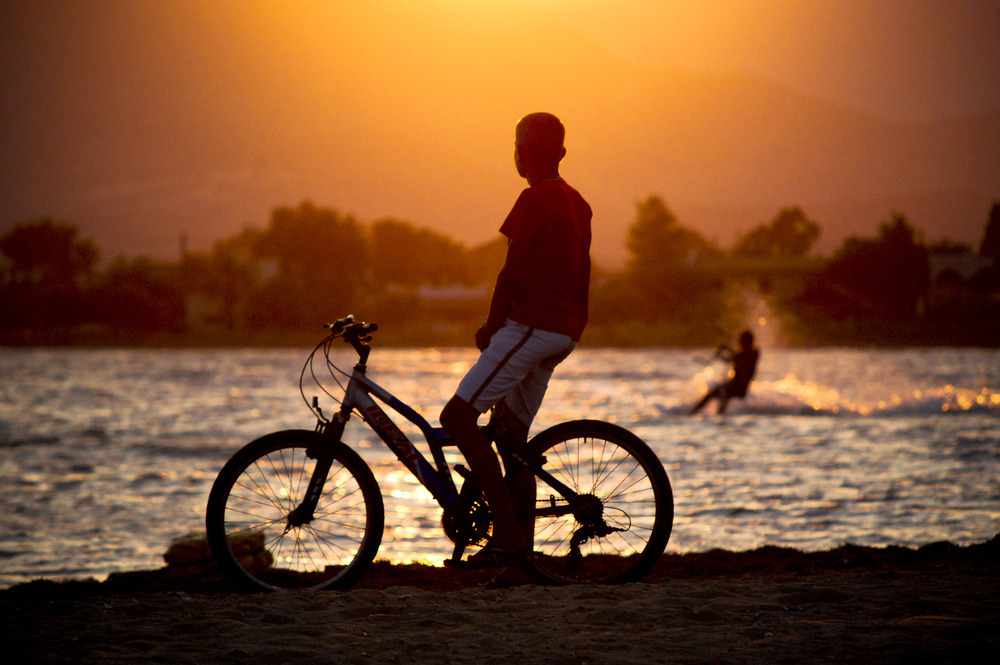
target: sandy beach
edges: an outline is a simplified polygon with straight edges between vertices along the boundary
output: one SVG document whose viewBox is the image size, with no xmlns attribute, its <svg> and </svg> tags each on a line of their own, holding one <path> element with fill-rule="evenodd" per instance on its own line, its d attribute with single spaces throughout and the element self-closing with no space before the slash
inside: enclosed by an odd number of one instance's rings
<svg viewBox="0 0 1000 665">
<path fill-rule="evenodd" d="M 947 663 L 1000 662 L 1000 535 L 987 542 L 963 547 L 937 542 L 917 549 L 848 547 L 813 553 L 770 547 L 739 553 L 721 551 L 665 556 L 644 583 L 616 586 L 525 586 L 509 589 L 489 589 L 490 572 L 377 563 L 351 591 L 240 595 L 212 570 L 193 573 L 173 568 L 112 575 L 105 582 L 40 580 L 0 591 L 1 633 L 6 663 L 297 663 L 561 663 Z"/>
</svg>

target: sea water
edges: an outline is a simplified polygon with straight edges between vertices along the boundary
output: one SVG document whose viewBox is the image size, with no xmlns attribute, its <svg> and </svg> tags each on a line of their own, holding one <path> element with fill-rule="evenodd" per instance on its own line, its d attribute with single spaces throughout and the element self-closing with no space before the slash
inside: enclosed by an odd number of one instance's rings
<svg viewBox="0 0 1000 665">
<path fill-rule="evenodd" d="M 557 369 L 533 433 L 564 420 L 590 418 L 619 423 L 643 438 L 661 458 L 673 486 L 677 514 L 667 551 L 746 550 L 767 544 L 816 551 L 844 544 L 916 546 L 939 540 L 966 543 L 985 541 L 1000 530 L 1000 351 L 975 349 L 764 349 L 750 394 L 719 416 L 713 403 L 697 416 L 687 414 L 692 403 L 727 371 L 707 350 L 649 349 L 579 349 Z M 306 349 L 106 350 L 3 348 L 0 359 L 0 588 L 37 578 L 103 578 L 111 572 L 159 568 L 171 539 L 202 530 L 207 496 L 220 466 L 245 442 L 278 429 L 312 429 L 315 424 L 298 386 Z M 346 439 L 372 467 L 386 501 L 386 527 L 378 558 L 397 562 L 416 561 L 440 565 L 453 548 L 440 529 L 441 509 L 375 436 L 355 417 L 348 428 Z M 439 411 L 477 355 L 470 349 L 374 349 L 369 376 L 436 425 Z M 338 365 L 349 371 L 355 360 L 347 346 L 333 354 Z M 312 386 L 305 389 L 306 400 L 317 394 L 327 414 L 336 402 Z M 336 382 L 327 374 L 324 382 L 336 397 Z M 411 425 L 401 429 L 418 438 Z"/>
</svg>

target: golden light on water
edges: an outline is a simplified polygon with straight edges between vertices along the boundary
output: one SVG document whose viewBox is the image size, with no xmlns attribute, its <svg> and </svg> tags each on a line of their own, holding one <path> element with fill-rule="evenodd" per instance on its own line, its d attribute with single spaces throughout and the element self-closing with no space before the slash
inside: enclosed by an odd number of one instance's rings
<svg viewBox="0 0 1000 665">
<path fill-rule="evenodd" d="M 992 392 L 987 387 L 976 391 L 948 385 L 930 390 L 914 390 L 908 394 L 913 397 L 911 403 L 902 395 L 894 393 L 887 397 L 870 401 L 865 399 L 863 394 L 864 384 L 860 383 L 854 388 L 859 394 L 855 395 L 813 382 L 801 381 L 789 373 L 785 378 L 775 381 L 754 381 L 756 391 L 766 390 L 787 396 L 817 412 L 828 412 L 834 414 L 845 412 L 868 416 L 878 412 L 901 408 L 918 403 L 940 402 L 939 410 L 943 412 L 958 411 L 968 411 L 978 407 L 990 408 L 1000 404 L 1000 392 Z M 711 371 L 706 371 L 706 376 L 712 376 Z"/>
<path fill-rule="evenodd" d="M 653 447 L 670 473 L 678 510 L 668 552 L 700 551 L 717 547 L 740 550 L 767 544 L 814 550 L 848 542 L 876 546 L 894 543 L 916 546 L 938 539 L 966 544 L 993 536 L 997 524 L 995 432 L 1000 400 L 998 351 L 969 349 L 868 350 L 864 349 L 781 349 L 764 345 L 759 375 L 745 403 L 735 403 L 725 416 L 687 417 L 686 412 L 708 378 L 702 358 L 712 351 L 579 349 L 556 373 L 540 417 L 539 429 L 570 418 L 616 416 Z M 308 414 L 289 408 L 287 370 L 300 362 L 300 350 L 135 352 L 136 362 L 119 363 L 119 351 L 5 350 L 4 359 L 22 359 L 3 368 L 16 403 L 5 433 L 14 444 L 4 449 L 8 505 L 23 506 L 24 512 L 9 511 L 3 528 L 14 535 L 28 519 L 47 528 L 33 531 L 26 575 L 48 575 L 54 560 L 62 561 L 68 574 L 104 575 L 111 571 L 161 567 L 164 544 L 187 531 L 203 528 L 206 493 L 227 456 L 263 432 L 310 425 Z M 417 495 L 413 478 L 369 431 L 352 419 L 350 444 L 371 466 L 385 499 L 387 532 L 378 559 L 441 565 L 453 547 L 440 531 L 441 510 L 430 498 Z M 424 350 L 378 349 L 379 384 L 392 388 L 403 385 L 398 397 L 432 415 L 458 383 L 449 367 L 474 357 L 472 350 Z M 263 413 L 264 420 L 250 420 L 248 410 L 232 411 L 232 386 Z M 218 370 L 219 383 L 204 386 L 201 375 L 207 357 Z M 54 491 L 70 510 L 53 511 L 45 498 Z M 248 381 L 239 373 L 245 367 L 260 367 L 261 381 Z M 275 492 L 296 487 L 278 474 L 272 481 Z M 146 381 L 135 381 L 136 366 L 152 368 Z M 424 394 L 419 384 L 442 386 L 438 394 Z M 73 380 L 62 394 L 52 390 L 68 377 Z M 633 423 L 630 416 L 640 408 L 646 417 Z M 121 546 L 125 541 L 135 552 L 126 558 Z M 174 388 L 165 390 L 163 376 L 171 376 Z"/>
</svg>

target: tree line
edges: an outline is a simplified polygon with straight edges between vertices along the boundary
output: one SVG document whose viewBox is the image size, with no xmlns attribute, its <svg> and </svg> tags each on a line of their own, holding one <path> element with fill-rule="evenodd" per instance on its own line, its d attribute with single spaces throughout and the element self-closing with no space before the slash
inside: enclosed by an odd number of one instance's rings
<svg viewBox="0 0 1000 665">
<path fill-rule="evenodd" d="M 72 224 L 47 218 L 17 225 L 0 238 L 0 341 L 7 343 L 145 343 L 175 340 L 239 343 L 315 336 L 319 322 L 351 312 L 393 331 L 391 340 L 405 344 L 465 344 L 485 315 L 490 287 L 506 252 L 504 238 L 471 248 L 438 232 L 392 218 L 364 223 L 340 211 L 304 203 L 274 209 L 266 228 L 250 228 L 217 242 L 209 252 L 184 254 L 177 262 L 118 257 L 101 269 L 99 248 Z M 850 237 L 828 258 L 811 256 L 821 228 L 798 207 L 789 207 L 739 237 L 727 250 L 681 223 L 658 195 L 639 202 L 627 238 L 628 260 L 620 271 L 593 270 L 590 324 L 584 342 L 595 345 L 704 345 L 724 342 L 746 325 L 745 296 L 749 291 L 764 297 L 783 320 L 791 342 L 865 342 L 865 336 L 892 343 L 920 343 L 920 331 L 970 323 L 989 334 L 997 330 L 1000 250 L 1000 206 L 993 205 L 979 251 L 946 240 L 929 246 L 900 213 L 882 223 L 875 238 Z M 983 265 L 942 300 L 931 271 L 931 256 L 942 253 L 976 255 Z M 881 340 L 878 330 L 903 331 Z"/>
</svg>

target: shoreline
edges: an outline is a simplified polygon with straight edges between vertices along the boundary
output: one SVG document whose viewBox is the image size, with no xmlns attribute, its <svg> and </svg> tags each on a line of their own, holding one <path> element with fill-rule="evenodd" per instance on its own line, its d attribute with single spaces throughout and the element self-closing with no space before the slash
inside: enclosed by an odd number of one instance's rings
<svg viewBox="0 0 1000 665">
<path fill-rule="evenodd" d="M 0 329 L 0 348 L 119 348 L 158 349 L 313 348 L 324 338 L 325 330 L 318 326 L 289 330 L 215 329 L 176 331 L 144 331 L 85 326 L 56 328 L 32 331 Z M 1000 320 L 992 319 L 953 322 L 934 320 L 897 321 L 888 319 L 866 319 L 862 320 L 814 322 L 807 331 L 793 324 L 788 330 L 779 323 L 783 348 L 1000 348 Z M 673 348 L 690 349 L 711 347 L 726 340 L 713 330 L 704 330 L 690 322 L 657 323 L 592 321 L 580 342 L 580 348 Z M 477 324 L 463 321 L 440 323 L 430 320 L 417 320 L 402 326 L 385 325 L 377 332 L 376 345 L 385 348 L 412 348 L 473 347 L 472 341 Z"/>
<path fill-rule="evenodd" d="M 353 589 L 345 591 L 237 595 L 215 572 L 187 576 L 169 568 L 111 575 L 105 582 L 38 580 L 0 591 L 0 635 L 16 662 L 142 663 L 455 663 L 615 663 L 645 665 L 655 662 L 711 663 L 916 662 L 991 662 L 1000 650 L 1000 535 L 986 542 L 961 547 L 944 541 L 917 548 L 844 546 L 819 553 L 767 547 L 747 552 L 721 551 L 665 556 L 642 583 L 619 585 L 528 586 L 499 590 L 482 586 L 492 573 L 377 562 Z"/>
<path fill-rule="evenodd" d="M 894 545 L 876 547 L 847 544 L 828 550 L 805 552 L 793 548 L 766 546 L 747 551 L 714 550 L 681 554 L 665 553 L 650 573 L 641 580 L 641 584 L 660 584 L 679 579 L 708 580 L 729 577 L 782 575 L 810 576 L 834 571 L 865 570 L 870 572 L 933 569 L 948 565 L 983 566 L 1000 570 L 1000 532 L 988 541 L 963 545 L 940 541 L 913 548 Z M 239 590 L 221 575 L 215 566 L 191 565 L 168 565 L 159 569 L 112 573 L 102 582 L 92 578 L 57 580 L 42 578 L 0 589 L 0 602 L 12 597 L 23 598 L 36 595 L 54 600 L 109 595 L 178 592 L 194 594 L 240 594 Z M 484 585 L 498 572 L 490 569 L 467 570 L 421 564 L 396 564 L 377 559 L 357 583 L 349 590 L 328 593 L 349 593 L 358 589 L 382 590 L 396 586 L 406 586 L 434 593 L 447 592 Z"/>
</svg>

